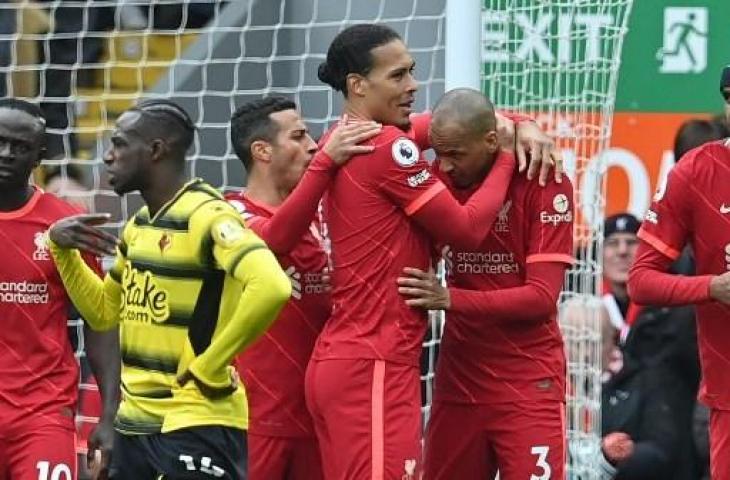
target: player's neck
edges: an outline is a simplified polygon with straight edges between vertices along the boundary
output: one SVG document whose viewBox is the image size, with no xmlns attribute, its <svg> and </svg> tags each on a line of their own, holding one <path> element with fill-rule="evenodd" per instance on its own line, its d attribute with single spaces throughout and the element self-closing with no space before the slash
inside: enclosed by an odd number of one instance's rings
<svg viewBox="0 0 730 480">
<path fill-rule="evenodd" d="M 172 199 L 188 180 L 183 172 L 169 175 L 153 175 L 148 186 L 140 192 L 148 208 L 150 216 L 154 217 L 159 210 L 168 202 Z"/>
<path fill-rule="evenodd" d="M 343 115 L 347 115 L 350 120 L 355 120 L 366 121 L 373 120 L 372 116 L 363 105 L 356 101 L 348 101 L 345 105 L 343 111 Z"/>
<path fill-rule="evenodd" d="M 260 175 L 253 171 L 249 177 L 246 190 L 246 196 L 255 202 L 270 206 L 277 207 L 282 204 L 290 192 L 277 187 L 275 183 Z"/>
<path fill-rule="evenodd" d="M 5 212 L 15 211 L 26 205 L 33 195 L 34 191 L 33 186 L 27 185 L 21 188 L 11 189 L 4 191 L 0 197 L 0 211 Z"/>
<path fill-rule="evenodd" d="M 628 292 L 626 283 L 618 282 L 611 282 L 611 293 L 618 299 L 622 301 L 628 300 Z"/>
</svg>

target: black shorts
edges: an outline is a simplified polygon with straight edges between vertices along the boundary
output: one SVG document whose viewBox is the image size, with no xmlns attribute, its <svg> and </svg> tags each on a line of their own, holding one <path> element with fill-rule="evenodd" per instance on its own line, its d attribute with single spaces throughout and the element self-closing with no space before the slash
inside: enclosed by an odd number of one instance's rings
<svg viewBox="0 0 730 480">
<path fill-rule="evenodd" d="M 245 480 L 247 476 L 247 446 L 246 431 L 220 426 L 202 426 L 178 430 L 163 434 L 127 435 L 116 433 L 111 465 L 111 480 Z"/>
</svg>

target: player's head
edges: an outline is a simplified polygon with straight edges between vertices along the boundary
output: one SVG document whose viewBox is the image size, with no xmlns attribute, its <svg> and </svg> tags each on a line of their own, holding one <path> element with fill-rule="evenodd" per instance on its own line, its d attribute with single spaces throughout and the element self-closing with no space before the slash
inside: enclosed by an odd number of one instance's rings
<svg viewBox="0 0 730 480">
<path fill-rule="evenodd" d="M 297 185 L 318 147 L 309 134 L 306 126 L 293 101 L 281 96 L 271 96 L 243 104 L 236 110 L 231 119 L 230 128 L 231 142 L 236 153 L 249 175 L 249 181 L 258 175 L 266 176 L 276 188 L 289 192 Z"/>
<path fill-rule="evenodd" d="M 714 120 L 696 119 L 691 119 L 684 122 L 677 131 L 674 141 L 674 155 L 675 161 L 679 161 L 688 151 L 711 141 L 719 140 L 727 136 L 727 129 L 720 123 Z"/>
<path fill-rule="evenodd" d="M 0 99 L 0 191 L 5 192 L 19 188 L 27 188 L 28 180 L 33 169 L 39 165 L 45 154 L 45 120 L 38 106 L 23 100 L 11 98 Z"/>
<path fill-rule="evenodd" d="M 627 283 L 630 268 L 634 261 L 638 244 L 637 233 L 640 227 L 640 221 L 634 216 L 628 213 L 620 213 L 607 218 L 604 227 L 603 267 L 606 280 L 612 285 L 623 285 Z"/>
<path fill-rule="evenodd" d="M 730 125 L 730 65 L 728 65 L 723 68 L 721 75 L 720 84 L 720 91 L 725 101 L 725 114 L 728 125 Z"/>
<path fill-rule="evenodd" d="M 407 128 L 417 86 L 413 73 L 415 62 L 397 32 L 387 26 L 375 24 L 360 24 L 349 27 L 338 34 L 332 42 L 328 50 L 326 60 L 319 66 L 318 75 L 320 80 L 341 91 L 353 108 L 374 120 L 383 124 Z"/>
<path fill-rule="evenodd" d="M 109 182 L 117 194 L 123 194 L 131 191 L 143 189 L 149 182 L 159 167 L 163 166 L 168 170 L 183 172 L 185 165 L 185 153 L 192 143 L 195 128 L 188 114 L 178 104 L 165 100 L 147 100 L 126 111 L 117 119 L 109 147 L 104 156 L 104 160 L 109 174 Z"/>
<path fill-rule="evenodd" d="M 450 177 L 452 184 L 458 188 L 466 188 L 482 180 L 490 169 L 499 146 L 496 129 L 496 118 L 493 104 L 480 91 L 464 88 L 447 91 L 434 107 L 430 131 L 432 146 L 437 155 L 440 171 Z"/>
</svg>

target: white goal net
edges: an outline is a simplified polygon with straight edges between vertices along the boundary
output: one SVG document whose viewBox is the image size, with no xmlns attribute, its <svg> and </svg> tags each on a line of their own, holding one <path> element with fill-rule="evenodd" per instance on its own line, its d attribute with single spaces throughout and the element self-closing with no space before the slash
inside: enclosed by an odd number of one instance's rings
<svg viewBox="0 0 730 480">
<path fill-rule="evenodd" d="M 316 137 L 340 111 L 341 97 L 316 79 L 316 70 L 334 36 L 350 24 L 381 21 L 401 33 L 416 61 L 416 75 L 420 83 L 416 109 L 429 109 L 444 91 L 444 69 L 446 0 L 195 0 L 50 0 L 0 3 L 0 87 L 5 95 L 28 98 L 41 104 L 48 119 L 49 155 L 37 182 L 56 181 L 54 189 L 71 200 L 83 202 L 89 209 L 113 213 L 111 228 L 119 228 L 140 203 L 136 196 L 120 200 L 107 185 L 101 160 L 114 119 L 139 98 L 167 98 L 178 102 L 190 113 L 198 129 L 188 161 L 190 172 L 221 188 L 239 188 L 245 183 L 244 172 L 228 143 L 228 120 L 238 104 L 271 93 L 287 94 L 299 104 L 304 117 Z M 563 324 L 570 358 L 569 434 L 574 444 L 596 445 L 599 425 L 599 331 L 594 303 L 600 280 L 599 258 L 604 197 L 600 153 L 608 144 L 619 58 L 631 0 L 484 0 L 482 18 L 481 62 L 484 90 L 498 106 L 534 115 L 561 142 L 576 186 L 581 219 L 576 228 L 579 262 L 570 273 L 562 301 L 579 303 L 586 314 Z M 423 373 L 424 412 L 427 416 L 441 325 L 436 319 L 424 344 Z M 589 479 L 589 468 L 575 464 L 572 470 Z M 94 421 L 93 414 L 80 417 L 83 421 Z"/>
</svg>

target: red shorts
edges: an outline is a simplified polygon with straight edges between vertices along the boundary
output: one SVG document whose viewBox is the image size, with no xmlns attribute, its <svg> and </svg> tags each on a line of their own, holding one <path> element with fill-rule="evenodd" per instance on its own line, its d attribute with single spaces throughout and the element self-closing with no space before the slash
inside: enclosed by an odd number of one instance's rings
<svg viewBox="0 0 730 480">
<path fill-rule="evenodd" d="M 77 479 L 75 446 L 76 440 L 74 423 L 71 413 L 67 416 L 59 414 L 52 416 L 39 414 L 20 423 L 9 425 L 0 425 L 0 480 L 14 479 L 63 480 L 73 480 Z"/>
<path fill-rule="evenodd" d="M 321 460 L 319 448 L 316 438 L 298 437 L 281 437 L 258 435 L 249 432 L 247 437 L 248 443 L 248 480 L 289 480 L 302 479 L 319 480 L 323 479 Z"/>
<path fill-rule="evenodd" d="M 307 369 L 305 385 L 307 404 L 311 412 L 323 459 L 324 478 L 331 480 L 415 480 L 420 478 L 421 464 L 421 442 L 420 381 L 418 368 L 383 361 L 360 359 L 337 360 L 311 360 Z"/>
<path fill-rule="evenodd" d="M 730 480 L 730 411 L 724 410 L 713 409 L 710 412 L 709 436 L 710 438 L 710 464 L 711 478 L 714 480 Z"/>
<path fill-rule="evenodd" d="M 426 434 L 424 466 L 426 480 L 463 480 L 493 478 L 499 470 L 501 480 L 561 480 L 565 478 L 565 423 L 564 404 L 560 402 L 538 402 L 531 404 L 466 405 L 460 404 L 434 403 Z"/>
</svg>

